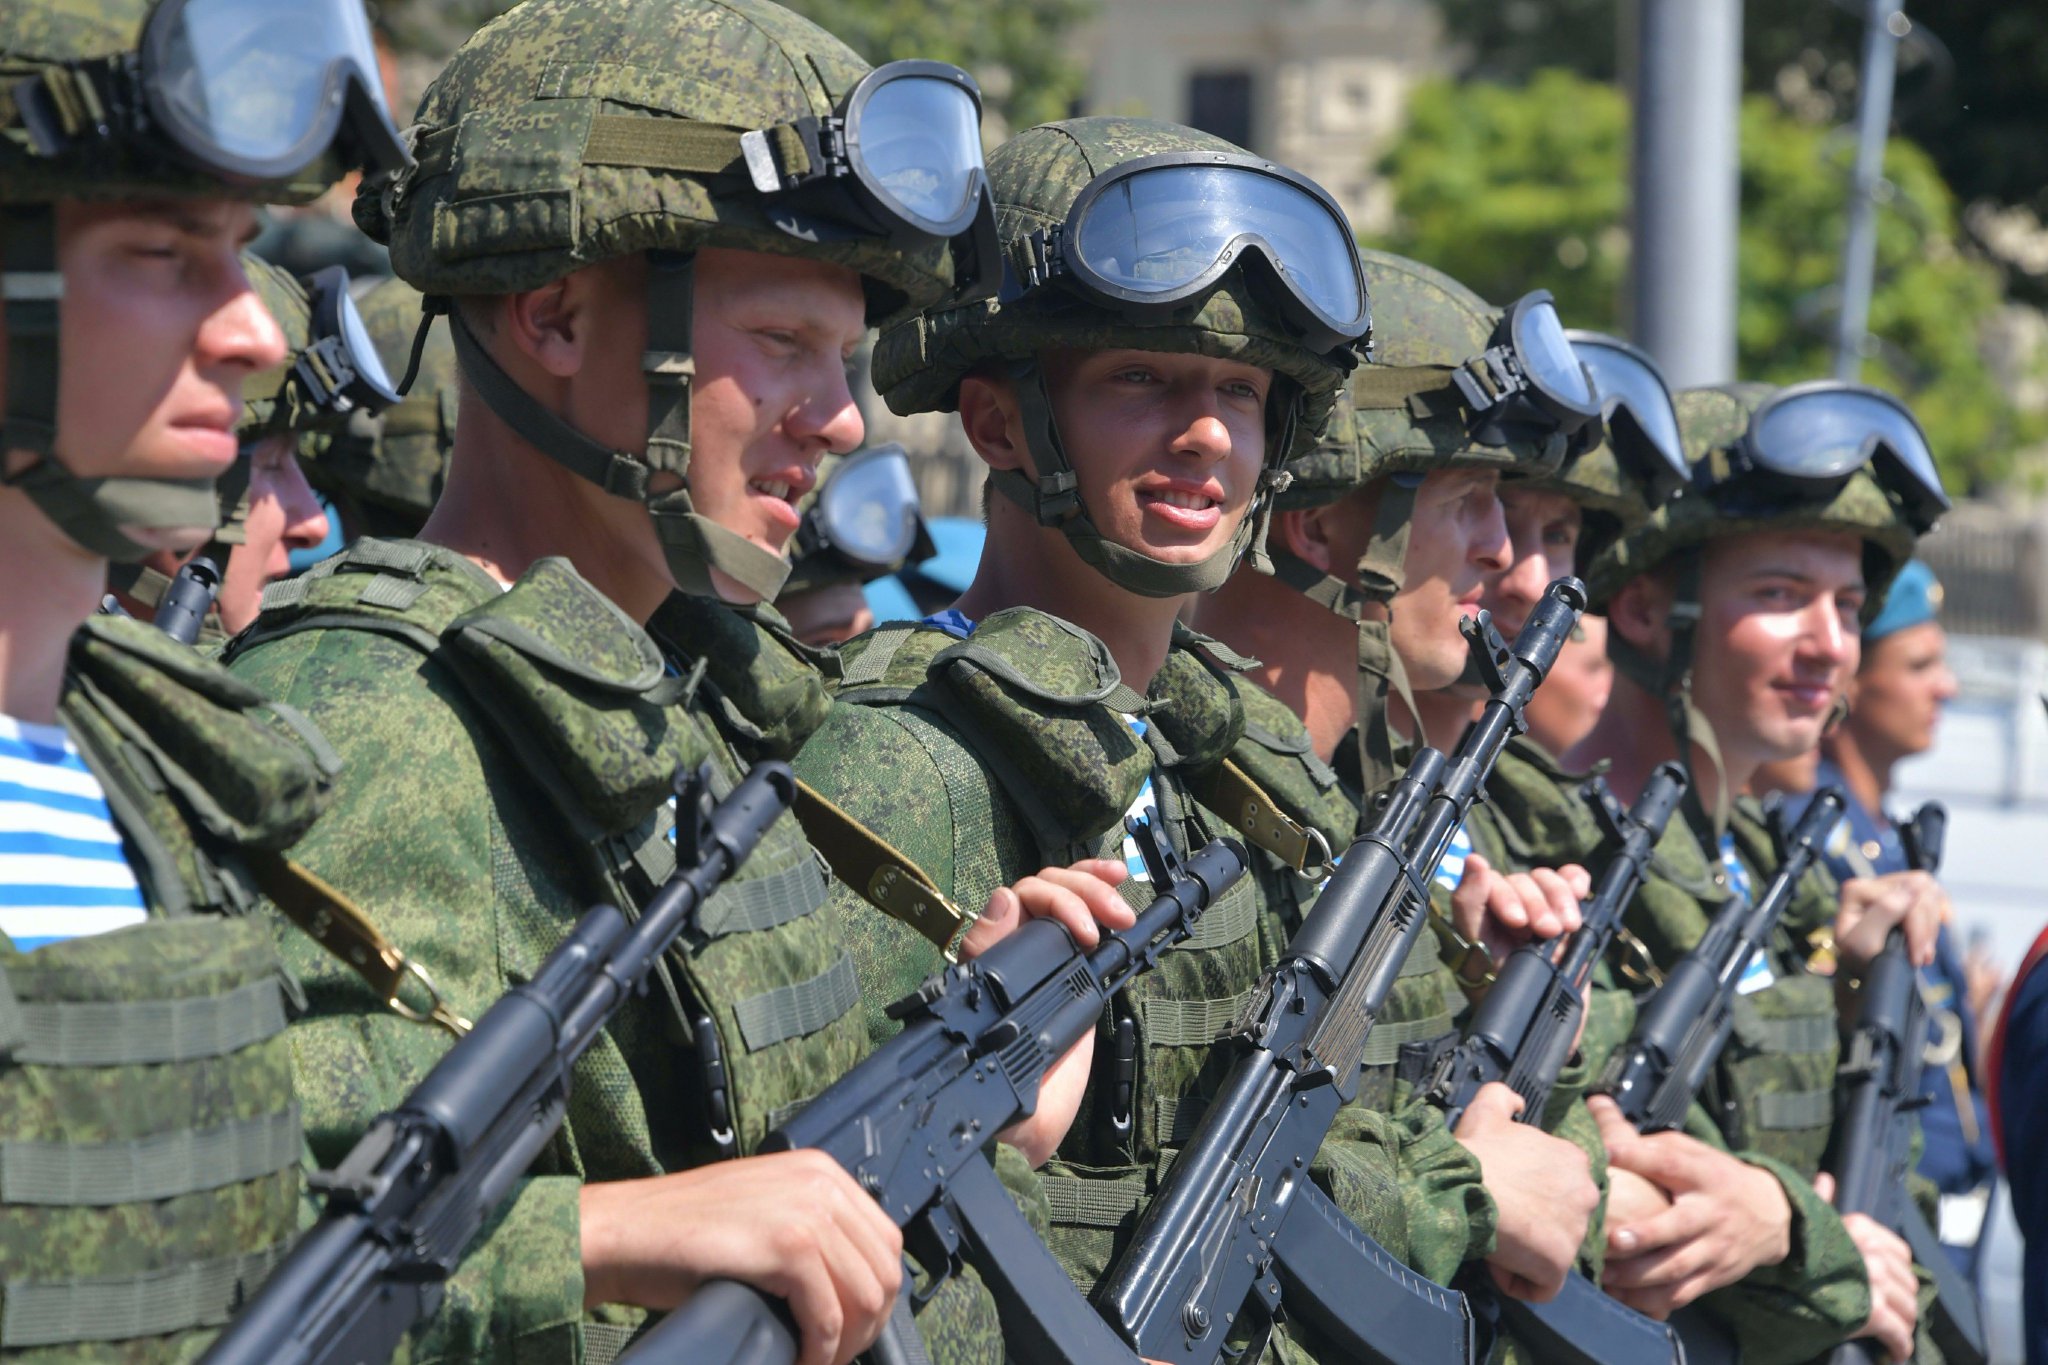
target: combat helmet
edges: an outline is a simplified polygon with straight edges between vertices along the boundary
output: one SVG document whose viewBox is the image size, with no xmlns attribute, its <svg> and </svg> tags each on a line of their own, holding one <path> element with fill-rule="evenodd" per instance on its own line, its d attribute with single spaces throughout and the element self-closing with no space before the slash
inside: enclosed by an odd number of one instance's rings
<svg viewBox="0 0 2048 1365">
<path fill-rule="evenodd" d="M 263 0 L 19 0 L 0 8 L 0 251 L 9 341 L 5 415 L 0 420 L 0 450 L 28 449 L 39 459 L 5 482 L 27 494 L 73 541 L 112 560 L 135 561 L 149 552 L 120 529 L 210 525 L 215 499 L 212 480 L 74 479 L 57 455 L 58 321 L 63 281 L 56 265 L 54 206 L 59 199 L 198 197 L 280 202 L 310 200 L 350 167 L 400 168 L 407 154 L 383 104 L 362 0 L 310 0 L 285 7 Z"/>
<path fill-rule="evenodd" d="M 1930 531 L 1950 505 L 1925 436 L 1904 403 L 1880 390 L 1829 380 L 1778 388 L 1752 383 L 1690 389 L 1673 400 L 1689 469 L 1688 484 L 1597 558 L 1586 575 L 1592 606 L 1602 610 L 1626 582 L 1669 565 L 1675 572 L 1670 648 L 1664 660 L 1651 659 L 1610 630 L 1606 646 L 1619 672 L 1664 701 L 1681 754 L 1695 744 L 1717 768 L 1720 760 L 1711 727 L 1691 700 L 1691 675 L 1700 611 L 1700 551 L 1710 539 L 1764 531 L 1817 530 L 1853 533 L 1862 543 L 1866 596 L 1861 616 L 1866 623 L 1881 610 L 1889 583 L 1910 559 L 1918 536 Z M 1721 791 L 1714 822 L 1725 823 L 1728 793 Z"/>
<path fill-rule="evenodd" d="M 442 313 L 454 297 L 528 291 L 600 261 L 649 253 L 646 450 L 615 451 L 572 428 L 515 386 L 478 343 L 458 309 L 450 324 L 462 371 L 481 400 L 531 444 L 584 479 L 648 506 L 679 586 L 708 594 L 713 567 L 770 599 L 787 573 L 782 559 L 696 513 L 687 490 L 649 492 L 653 474 L 689 472 L 693 252 L 710 246 L 829 261 L 856 270 L 866 284 L 869 320 L 994 290 L 993 221 L 981 159 L 978 88 L 962 70 L 936 62 L 894 62 L 874 70 L 828 32 L 767 0 L 528 0 L 471 36 L 425 94 L 413 130 L 417 169 L 363 185 L 354 208 L 359 226 L 391 247 L 393 269 Z"/>
<path fill-rule="evenodd" d="M 1223 582 L 1246 551 L 1261 562 L 1272 493 L 1285 483 L 1284 466 L 1314 443 L 1371 327 L 1367 299 L 1349 221 L 1326 192 L 1302 176 L 1195 129 L 1146 119 L 1095 117 L 1044 124 L 1019 134 L 992 154 L 989 165 L 1004 274 L 1000 299 L 930 310 L 885 328 L 874 354 L 874 383 L 897 414 L 957 409 L 961 379 L 990 363 L 1004 366 L 1016 381 L 1035 478 L 1018 471 L 990 471 L 991 486 L 1066 535 L 1085 562 L 1130 591 L 1161 597 L 1211 589 Z M 1267 404 L 1267 460 L 1256 499 L 1230 547 L 1194 565 L 1166 564 L 1104 539 L 1079 495 L 1077 479 L 1052 415 L 1037 357 L 1055 345 L 1185 352 L 1233 360 L 1273 371 L 1275 382 Z"/>
</svg>

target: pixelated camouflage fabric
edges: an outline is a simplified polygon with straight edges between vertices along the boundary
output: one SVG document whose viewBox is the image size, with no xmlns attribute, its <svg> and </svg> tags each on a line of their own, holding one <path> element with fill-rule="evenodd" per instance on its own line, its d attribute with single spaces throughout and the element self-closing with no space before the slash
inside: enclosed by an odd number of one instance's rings
<svg viewBox="0 0 2048 1365">
<path fill-rule="evenodd" d="M 789 633 L 786 622 L 768 605 L 739 609 L 714 599 L 676 592 L 659 608 L 647 627 L 678 670 L 686 674 L 701 662 L 705 670 L 700 692 L 706 706 L 718 711 L 722 730 L 743 756 L 751 761 L 792 758 L 823 722 L 831 703 L 827 680 L 814 656 Z"/>
</svg>

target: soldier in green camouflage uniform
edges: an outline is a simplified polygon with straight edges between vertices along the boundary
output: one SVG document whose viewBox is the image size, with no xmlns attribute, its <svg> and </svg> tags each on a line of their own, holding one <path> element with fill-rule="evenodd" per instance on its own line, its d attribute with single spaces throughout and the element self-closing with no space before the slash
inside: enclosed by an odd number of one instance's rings
<svg viewBox="0 0 2048 1365">
<path fill-rule="evenodd" d="M 1450 376 L 1488 347 L 1501 313 L 1443 275 L 1404 258 L 1367 251 L 1366 271 L 1375 302 L 1377 363 L 1354 375 L 1348 400 L 1319 448 L 1293 463 L 1270 548 L 1278 576 L 1241 575 L 1200 606 L 1197 623 L 1264 661 L 1256 675 L 1278 694 L 1247 689 L 1248 729 L 1231 757 L 1286 817 L 1313 827 L 1340 848 L 1358 826 L 1362 772 L 1392 762 L 1393 703 L 1407 704 L 1409 681 L 1427 690 L 1457 678 L 1464 658 L 1457 620 L 1511 558 L 1496 487 L 1502 474 L 1556 473 L 1566 436 L 1554 422 L 1536 420 L 1475 440 Z M 1579 1151 L 1510 1120 L 1512 1096 L 1496 1091 L 1460 1131 L 1488 1174 L 1487 1186 L 1520 1244 L 1495 1247 L 1493 1260 L 1534 1284 L 1554 1286 L 1569 1269 L 1595 1188 L 1564 1173 L 1598 1158 L 1598 1138 L 1582 1108 L 1570 1104 L 1575 1075 L 1559 1088 L 1550 1125 L 1564 1121 Z M 1459 982 L 1433 934 L 1420 939 L 1369 1041 L 1367 1101 L 1402 1114 L 1432 1109 L 1415 1089 L 1456 1036 L 1452 1019 L 1465 1005 Z M 1470 935 L 1497 924 L 1499 946 L 1530 929 L 1549 935 L 1575 924 L 1582 874 L 1498 877 L 1476 860 L 1441 875 L 1439 890 Z M 1486 959 L 1468 953 L 1458 960 L 1479 981 Z M 1369 586 L 1383 593 L 1384 610 L 1367 600 Z M 1296 876 L 1275 891 L 1314 885 Z M 1436 741 L 1452 743 L 1458 727 L 1448 725 Z"/>
<path fill-rule="evenodd" d="M 1667 966 L 1692 945 L 1729 897 L 1761 888 L 1779 863 L 1775 834 L 1744 791 L 1758 763 L 1813 747 L 1858 652 L 1857 616 L 1875 610 L 1892 575 L 1909 555 L 1915 530 L 1904 499 L 1866 467 L 1835 483 L 1790 488 L 1770 482 L 1768 502 L 1755 500 L 1765 475 L 1737 473 L 1733 458 L 1769 388 L 1744 385 L 1679 394 L 1677 411 L 1696 486 L 1604 552 L 1588 576 L 1619 668 L 1613 697 L 1592 735 L 1566 758 L 1572 767 L 1607 760 L 1609 781 L 1624 800 L 1636 794 L 1653 764 L 1685 753 L 1698 796 L 1661 842 L 1653 875 L 1630 908 L 1627 923 L 1655 966 Z M 1848 1336 L 1872 1336 L 1901 1358 L 1940 1359 L 1922 1328 L 1915 1348 L 1915 1279 L 1904 1243 L 1865 1217 L 1838 1217 L 1813 1187 L 1834 1127 L 1839 1002 L 1892 926 L 1904 923 L 1915 953 L 1929 953 L 1944 904 L 1931 880 L 1916 873 L 1836 887 L 1816 870 L 1781 920 L 1768 951 L 1746 970 L 1733 1037 L 1695 1112 L 1692 1133 L 1637 1137 L 1602 1100 L 1594 1102 L 1617 1174 L 1605 1282 L 1623 1300 L 1658 1313 L 1697 1299 L 1736 1332 L 1748 1360 L 1805 1361 Z M 1566 764 L 1520 770 L 1500 814 L 1537 860 L 1580 855 Z M 1845 977 L 1833 983 L 1807 966 L 1831 926 Z"/>
<path fill-rule="evenodd" d="M 818 27 L 761 0 L 533 0 L 473 36 L 426 94 L 415 125 L 417 169 L 362 190 L 356 216 L 392 246 L 395 270 L 448 314 L 463 374 L 463 410 L 444 490 L 419 540 L 367 540 L 273 591 L 230 663 L 315 714 L 351 764 L 328 823 L 302 854 L 436 980 L 445 1007 L 471 1018 L 535 968 L 592 901 L 642 905 L 673 866 L 671 774 L 708 762 L 721 795 L 754 758 L 789 755 L 824 713 L 824 681 L 760 609 L 725 606 L 773 594 L 797 496 L 826 450 L 852 448 L 862 435 L 843 365 L 872 317 L 953 296 L 968 255 L 901 222 L 862 225 L 834 201 L 761 192 L 741 169 L 743 136 L 757 133 L 784 167 L 870 69 Z M 565 1125 L 451 1284 L 443 1312 L 416 1339 L 418 1358 L 602 1360 L 654 1309 L 672 1308 L 708 1276 L 734 1277 L 791 1300 L 809 1362 L 843 1362 L 874 1338 L 901 1279 L 900 1235 L 867 1194 L 816 1151 L 751 1156 L 769 1130 L 867 1051 L 860 990 L 824 873 L 794 820 L 781 820 L 659 967 L 647 1003 L 627 1010 L 578 1065 Z M 292 1035 L 315 1154 L 333 1162 L 442 1055 L 446 1039 L 406 1021 L 315 954 L 287 949 L 312 1001 Z M 933 1299 L 919 1320 L 940 1360 L 999 1358 L 992 1304 L 964 1279 Z M 996 927 L 1026 911 L 1130 915 L 1101 877 L 1064 872 L 994 893 Z M 980 183 L 970 82 L 938 71 L 956 165 L 906 167 L 956 191 Z M 889 129 L 868 129 L 867 155 L 881 156 Z"/>
<path fill-rule="evenodd" d="M 876 353 L 877 385 L 897 412 L 958 408 L 967 433 L 991 468 L 990 539 L 976 581 L 953 611 L 919 624 L 886 627 L 844 648 L 841 703 L 799 759 L 799 772 L 891 843 L 939 897 L 971 903 L 1004 878 L 1040 862 L 1125 848 L 1118 821 L 1131 809 L 1154 809 L 1181 849 L 1231 829 L 1200 792 L 1245 725 L 1238 656 L 1174 622 L 1184 595 L 1215 586 L 1258 543 L 1278 467 L 1311 444 L 1352 360 L 1344 336 L 1315 351 L 1281 316 L 1280 291 L 1245 267 L 1219 268 L 1169 308 L 1121 309 L 1064 281 L 1038 285 L 998 304 L 935 312 L 885 331 Z M 1098 1035 L 1095 1082 L 1079 1122 L 1046 1177 L 1056 1253 L 1083 1288 L 1093 1288 L 1121 1249 L 1167 1162 L 1192 1130 L 1226 1055 L 1214 1049 L 1277 947 L 1276 914 L 1247 881 L 1208 913 L 1199 932 L 1116 1000 Z M 1362 1225 L 1401 1255 L 1413 1236 L 1426 1260 L 1447 1235 L 1490 1242 L 1492 1211 L 1471 1160 L 1436 1126 L 1406 1134 L 1386 1115 L 1355 1107 L 1322 1152 L 1318 1172 Z M 1046 234 L 1060 232 L 1088 181 L 1161 156 L 1242 158 L 1236 148 L 1187 129 L 1137 119 L 1081 119 L 1026 131 L 991 158 L 1005 253 L 1018 280 L 1040 270 Z M 894 918 L 855 913 L 861 963 L 878 1001 L 905 990 L 940 961 L 938 947 Z M 1164 255 L 1177 225 L 1169 216 L 1134 229 Z M 1134 272 L 1183 264 L 1140 254 Z M 1396 1181 L 1390 1158 L 1399 1149 L 1409 1158 Z"/>
<path fill-rule="evenodd" d="M 174 136 L 125 116 L 146 98 L 210 82 L 175 53 L 136 61 L 151 23 L 176 28 L 179 15 L 136 0 L 22 0 L 0 11 L 0 269 L 4 268 L 4 420 L 0 420 L 0 563 L 11 586 L 0 602 L 0 726 L 9 738 L 0 849 L 0 987 L 0 1359 L 42 1362 L 147 1362 L 192 1360 L 285 1251 L 297 1226 L 302 1144 L 284 1030 L 288 985 L 264 921 L 247 916 L 327 797 L 332 754 L 280 707 L 144 622 L 94 615 L 110 564 L 191 548 L 218 518 L 214 482 L 236 458 L 232 427 L 244 379 L 282 360 L 285 343 L 245 277 L 237 252 L 262 198 L 309 198 L 373 145 L 398 159 L 396 132 L 373 100 L 341 127 L 305 127 L 297 153 L 253 175 L 203 121 Z M 228 128 L 251 116 L 247 102 L 300 104 L 290 53 L 307 85 L 349 54 L 319 46 L 321 10 L 308 7 L 306 28 L 286 39 L 249 12 L 227 15 L 218 35 L 261 68 L 208 91 Z"/>
</svg>

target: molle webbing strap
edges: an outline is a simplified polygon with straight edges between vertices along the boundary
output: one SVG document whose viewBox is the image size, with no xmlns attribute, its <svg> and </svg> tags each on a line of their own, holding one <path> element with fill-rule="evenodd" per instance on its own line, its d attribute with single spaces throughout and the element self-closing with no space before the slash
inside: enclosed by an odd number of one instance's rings
<svg viewBox="0 0 2048 1365">
<path fill-rule="evenodd" d="M 1423 1017 L 1375 1024 L 1366 1039 L 1361 1058 L 1362 1065 L 1371 1066 L 1393 1065 L 1401 1060 L 1403 1049 L 1410 1044 L 1434 1039 L 1455 1030 L 1452 1015 L 1446 1010 Z"/>
<path fill-rule="evenodd" d="M 301 1138 L 299 1112 L 295 1105 L 280 1112 L 233 1121 L 209 1129 L 180 1131 L 127 1141 L 89 1142 L 0 1140 L 0 1203 L 16 1205 L 105 1207 L 174 1198 L 259 1178 L 291 1168 L 299 1159 Z"/>
<path fill-rule="evenodd" d="M 701 935 L 713 939 L 736 933 L 763 932 L 810 915 L 824 903 L 830 891 L 825 876 L 814 858 L 804 857 L 778 872 L 724 883 L 713 896 L 702 904 L 694 926 Z M 666 874 L 650 883 L 657 887 L 667 880 Z M 667 848 L 666 838 L 658 842 Z"/>
<path fill-rule="evenodd" d="M 6 411 L 0 415 L 0 453 L 20 448 L 51 459 L 56 433 L 59 360 L 59 314 L 65 286 L 57 264 L 53 212 L 49 205 L 0 207 L 0 292 L 9 342 L 5 378 Z"/>
<path fill-rule="evenodd" d="M 196 1328 L 224 1325 L 283 1258 L 292 1243 L 288 1240 L 249 1254 L 186 1262 L 162 1270 L 135 1275 L 48 1281 L 9 1281 L 0 1285 L 0 1348 L 11 1349 L 164 1336 Z"/>
<path fill-rule="evenodd" d="M 1834 1114 L 1834 1096 L 1831 1088 L 1818 1090 L 1765 1093 L 1757 1097 L 1757 1122 L 1759 1127 L 1773 1131 L 1792 1131 L 1824 1128 L 1832 1122 Z"/>
<path fill-rule="evenodd" d="M 745 130 L 681 119 L 599 113 L 593 117 L 581 160 L 587 165 L 622 166 L 702 175 L 749 174 L 742 140 Z M 765 142 L 780 178 L 788 181 L 810 171 L 812 164 L 807 150 L 793 126 L 779 125 L 765 130 Z"/>
<path fill-rule="evenodd" d="M 879 683 L 885 678 L 890 665 L 901 648 L 920 627 L 910 623 L 882 626 L 869 636 L 852 662 L 844 664 L 840 682 L 842 690 Z"/>
<path fill-rule="evenodd" d="M 1147 1043 L 1159 1046 L 1206 1046 L 1214 1043 L 1228 1031 L 1241 1013 L 1254 988 L 1249 988 L 1232 996 L 1203 999 L 1185 999 L 1146 996 L 1137 1003 L 1144 1026 Z"/>
<path fill-rule="evenodd" d="M 1741 1032 L 1762 1051 L 1780 1054 L 1791 1053 L 1824 1054 L 1836 1048 L 1839 1043 L 1836 1023 L 1832 1018 L 1820 1015 L 1801 1015 L 1782 1019 L 1761 1019 L 1741 1024 Z"/>
<path fill-rule="evenodd" d="M 154 1000 L 25 1002 L 18 1005 L 24 1039 L 13 1051 L 14 1062 L 64 1067 L 119 1066 L 184 1062 L 226 1056 L 281 1033 L 286 1023 L 279 980 L 268 976 L 219 995 Z"/>
<path fill-rule="evenodd" d="M 363 980 L 390 1011 L 411 1022 L 435 1024 L 459 1039 L 472 1025 L 443 999 L 428 972 L 389 940 L 347 896 L 305 868 L 272 850 L 245 850 L 244 858 L 257 884 L 285 916 Z"/>
<path fill-rule="evenodd" d="M 1209 770 L 1186 777 L 1189 792 L 1231 824 L 1250 843 L 1266 851 L 1295 872 L 1319 872 L 1331 865 L 1332 851 L 1322 833 L 1290 818 L 1273 798 L 1233 760 L 1227 758 Z"/>
<path fill-rule="evenodd" d="M 859 986 L 851 956 L 843 955 L 830 967 L 819 975 L 737 1001 L 732 1008 L 748 1051 L 756 1053 L 785 1040 L 813 1034 L 852 1010 L 859 1002 Z"/>
<path fill-rule="evenodd" d="M 1040 1181 L 1051 1223 L 1062 1225 L 1113 1228 L 1119 1227 L 1146 1202 L 1145 1181 L 1141 1176 L 1106 1179 L 1046 1175 Z"/>
<path fill-rule="evenodd" d="M 27 1037 L 27 1026 L 21 1006 L 4 969 L 0 969 L 0 1063 L 12 1060 Z"/>
<path fill-rule="evenodd" d="M 837 877 L 890 917 L 909 925 L 953 960 L 961 938 L 973 922 L 916 864 L 880 835 L 854 818 L 799 778 L 794 811 L 810 843 L 823 855 Z"/>
<path fill-rule="evenodd" d="M 620 1358 L 639 1331 L 638 1325 L 587 1321 L 579 1324 L 582 1341 L 581 1365 L 611 1365 Z"/>
<path fill-rule="evenodd" d="M 1154 1098 L 1155 1131 L 1159 1144 L 1164 1147 L 1181 1147 L 1191 1140 L 1209 1105 L 1207 1098 L 1193 1095 L 1175 1097 L 1162 1095 Z"/>
<path fill-rule="evenodd" d="M 1238 941 L 1255 930 L 1259 914 L 1259 898 L 1255 895 L 1236 890 L 1224 896 L 1199 919 L 1194 929 L 1180 946 L 1189 952 L 1221 947 Z M 1128 879 L 1119 887 L 1137 887 L 1145 894 L 1132 908 L 1140 911 L 1148 904 L 1153 893 L 1149 886 Z"/>
</svg>

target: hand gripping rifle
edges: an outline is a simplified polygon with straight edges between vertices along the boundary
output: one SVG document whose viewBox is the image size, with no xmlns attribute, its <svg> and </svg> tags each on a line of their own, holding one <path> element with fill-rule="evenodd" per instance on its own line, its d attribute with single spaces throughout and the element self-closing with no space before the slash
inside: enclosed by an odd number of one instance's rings
<svg viewBox="0 0 2048 1365">
<path fill-rule="evenodd" d="M 1414 1274 L 1358 1229 L 1309 1178 L 1309 1166 L 1341 1106 L 1357 1094 L 1366 1038 L 1429 914 L 1429 888 L 1442 855 L 1511 736 L 1522 729 L 1522 707 L 1554 661 L 1585 603 L 1584 586 L 1573 578 L 1552 583 L 1510 650 L 1484 613 L 1464 629 L 1491 696 L 1450 757 L 1424 747 L 1394 789 L 1372 828 L 1353 843 L 1278 963 L 1263 976 L 1229 1045 L 1241 1054 L 1098 1297 L 1105 1313 L 1141 1356 L 1183 1365 L 1216 1361 L 1233 1323 L 1255 1295 L 1268 1315 L 1284 1310 L 1322 1334 L 1344 1358 L 1399 1365 L 1441 1365 L 1473 1359 L 1472 1321 L 1461 1296 Z"/>
<path fill-rule="evenodd" d="M 1647 873 L 1656 843 L 1688 786 L 1685 770 L 1676 762 L 1659 765 L 1633 807 L 1624 812 L 1602 780 L 1591 784 L 1614 851 L 1584 909 L 1582 926 L 1566 943 L 1561 960 L 1554 961 L 1556 941 L 1527 943 L 1512 955 L 1473 1017 L 1463 1041 L 1439 1065 L 1427 1091 L 1453 1129 L 1483 1085 L 1504 1082 L 1525 1100 L 1519 1122 L 1539 1123 L 1558 1078 L 1575 1047 L 1591 975 L 1621 926 L 1625 909 Z M 1636 1365 L 1661 1361 L 1684 1365 L 1686 1354 L 1674 1329 L 1618 1302 L 1581 1274 L 1569 1274 L 1559 1295 L 1536 1304 L 1500 1294 L 1490 1275 L 1466 1274 L 1459 1284 L 1479 1315 L 1504 1323 L 1543 1360 L 1554 1365 Z"/>
<path fill-rule="evenodd" d="M 1834 1169 L 1837 1187 L 1835 1205 L 1842 1213 L 1865 1213 L 1900 1233 L 1910 1245 L 1916 1259 L 1933 1274 L 1937 1294 L 1930 1327 L 1945 1359 L 1958 1365 L 1982 1365 L 1988 1353 L 1974 1290 L 1960 1276 L 1911 1198 L 1906 1182 L 1911 1170 L 1912 1110 L 1922 1105 L 1921 1082 L 1928 1029 L 1926 1009 L 1901 929 L 1895 927 L 1863 978 L 1860 1015 L 1839 1073 L 1846 1101 L 1841 1143 Z M 1939 868 L 1947 818 L 1944 806 L 1929 801 L 1901 831 L 1909 866 L 1934 874 Z M 1884 1356 L 1875 1342 L 1860 1339 L 1837 1346 L 1830 1355 L 1830 1365 L 1879 1365 Z"/>
<path fill-rule="evenodd" d="M 1080 949 L 1063 926 L 1050 919 L 1031 920 L 973 962 L 953 966 L 889 1009 L 906 1026 L 763 1142 L 764 1152 L 814 1146 L 835 1158 L 904 1229 L 909 1252 L 932 1274 L 923 1298 L 970 1260 L 997 1301 L 1009 1356 L 1030 1365 L 1132 1361 L 1131 1353 L 1084 1300 L 996 1177 L 985 1150 L 999 1131 L 1034 1112 L 1045 1070 L 1095 1029 L 1109 998 L 1193 930 L 1204 911 L 1246 872 L 1243 844 L 1217 839 L 1181 862 L 1150 821 L 1127 820 L 1148 869 L 1155 897 L 1128 930 L 1105 932 L 1094 951 Z M 672 1361 L 700 1365 L 786 1365 L 796 1357 L 796 1339 L 776 1323 L 780 1305 L 749 1289 L 718 1281 L 643 1337 L 626 1358 L 638 1365 Z M 907 1294 L 875 1352 L 885 1362 L 923 1359 L 909 1311 Z"/>
<path fill-rule="evenodd" d="M 785 763 L 760 763 L 722 802 L 711 802 L 708 767 L 678 780 L 677 870 L 633 920 L 606 904 L 590 909 L 527 982 L 509 989 L 441 1059 L 398 1109 L 379 1118 L 336 1169 L 312 1178 L 328 1195 L 322 1216 L 203 1358 L 203 1365 L 347 1365 L 388 1359 L 407 1330 L 437 1310 L 446 1280 L 481 1226 L 552 1139 L 562 1120 L 574 1066 L 717 887 L 739 867 L 794 798 L 794 779 Z"/>
</svg>

